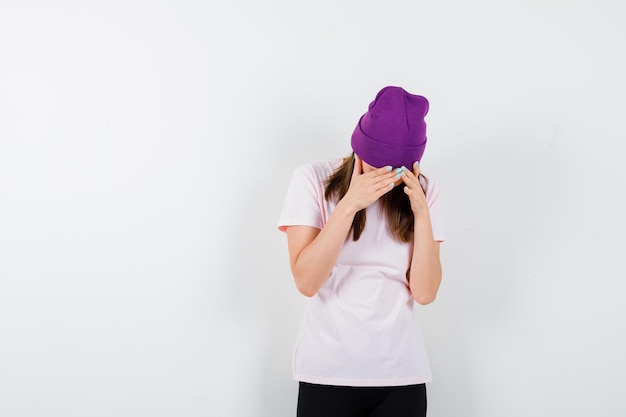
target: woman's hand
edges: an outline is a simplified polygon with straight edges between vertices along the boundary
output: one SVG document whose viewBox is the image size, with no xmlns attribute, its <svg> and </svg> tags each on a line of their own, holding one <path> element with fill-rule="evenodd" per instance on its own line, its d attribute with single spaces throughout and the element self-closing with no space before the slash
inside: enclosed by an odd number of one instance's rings
<svg viewBox="0 0 626 417">
<path fill-rule="evenodd" d="M 355 162 L 350 185 L 346 194 L 340 202 L 344 204 L 356 213 L 361 210 L 366 208 L 392 189 L 393 189 L 396 178 L 396 173 L 392 171 L 392 167 L 389 166 L 375 169 L 365 173 L 363 171 L 362 160 L 355 153 Z"/>
<path fill-rule="evenodd" d="M 422 212 L 429 209 L 428 208 L 427 200 L 419 180 L 419 176 L 420 172 L 419 163 L 415 161 L 413 168 L 413 172 L 407 169 L 405 172 L 406 175 L 402 176 L 403 181 L 405 184 L 404 191 L 409 198 L 412 210 L 415 216 Z"/>
<path fill-rule="evenodd" d="M 441 281 L 442 274 L 439 250 L 440 243 L 434 240 L 428 205 L 426 197 L 419 180 L 420 169 L 417 161 L 413 167 L 413 172 L 406 170 L 406 175 L 402 177 L 405 184 L 404 191 L 409 198 L 414 217 L 413 251 L 410 267 L 408 271 L 409 287 L 414 299 L 420 304 L 428 304 L 435 300 Z"/>
</svg>

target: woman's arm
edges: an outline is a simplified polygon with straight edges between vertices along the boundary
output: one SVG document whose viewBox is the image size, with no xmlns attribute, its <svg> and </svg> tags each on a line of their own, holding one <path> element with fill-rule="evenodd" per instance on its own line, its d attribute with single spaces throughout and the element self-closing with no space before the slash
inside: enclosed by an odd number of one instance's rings
<svg viewBox="0 0 626 417">
<path fill-rule="evenodd" d="M 338 203 L 326 223 L 321 230 L 310 226 L 290 226 L 286 228 L 291 269 L 298 290 L 303 294 L 309 297 L 314 296 L 330 275 L 350 230 L 355 214 L 362 209 L 366 208 L 383 195 L 393 188 L 395 173 L 388 167 L 378 168 L 363 175 L 361 159 L 356 156 L 355 166 L 352 176 L 350 186 L 346 194 Z"/>
<path fill-rule="evenodd" d="M 442 271 L 440 260 L 440 243 L 434 240 L 427 200 L 419 182 L 419 167 L 416 163 L 414 167 L 414 172 L 406 171 L 407 175 L 403 178 L 406 185 L 405 190 L 411 202 L 411 207 L 414 214 L 414 237 L 411 264 L 408 272 L 409 286 L 414 299 L 420 304 L 426 305 L 434 301 L 441 283 Z"/>
<path fill-rule="evenodd" d="M 441 281 L 442 271 L 440 260 L 440 242 L 434 241 L 429 215 L 426 215 L 415 218 L 414 239 L 414 243 L 411 264 L 408 275 L 410 290 L 415 300 L 420 304 L 425 305 L 434 301 L 436 297 Z"/>
<path fill-rule="evenodd" d="M 321 230 L 310 226 L 290 226 L 286 229 L 291 270 L 298 290 L 304 295 L 308 297 L 314 296 L 329 276 L 337 259 L 351 227 L 355 213 L 339 203 Z"/>
</svg>

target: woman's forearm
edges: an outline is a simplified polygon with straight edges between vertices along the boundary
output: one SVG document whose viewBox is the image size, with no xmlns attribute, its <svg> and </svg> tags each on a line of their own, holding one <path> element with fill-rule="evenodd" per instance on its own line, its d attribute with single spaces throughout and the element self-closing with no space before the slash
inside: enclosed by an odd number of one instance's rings
<svg viewBox="0 0 626 417">
<path fill-rule="evenodd" d="M 303 294 L 309 297 L 315 295 L 330 275 L 350 230 L 356 211 L 340 201 L 326 223 L 316 236 L 304 237 L 303 248 L 292 261 L 291 268 L 298 290 Z"/>
<path fill-rule="evenodd" d="M 428 211 L 425 211 L 415 216 L 414 229 L 414 244 L 411 264 L 409 272 L 409 284 L 412 295 L 417 302 L 424 305 L 433 302 L 435 299 L 441 282 L 442 272 L 439 253 L 439 242 L 435 242 L 433 236 L 432 227 Z"/>
</svg>

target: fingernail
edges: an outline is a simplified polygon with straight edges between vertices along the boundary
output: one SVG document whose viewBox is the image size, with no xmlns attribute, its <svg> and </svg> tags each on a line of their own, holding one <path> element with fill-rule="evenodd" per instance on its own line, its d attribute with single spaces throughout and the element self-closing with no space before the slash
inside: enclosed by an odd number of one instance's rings
<svg viewBox="0 0 626 417">
<path fill-rule="evenodd" d="M 394 184 L 394 182 L 390 182 L 392 183 L 389 183 L 389 187 L 392 188 L 393 188 Z"/>
<path fill-rule="evenodd" d="M 419 161 L 415 161 L 414 164 L 414 166 L 419 166 Z"/>
<path fill-rule="evenodd" d="M 401 168 L 397 168 L 394 172 L 397 174 L 403 171 L 403 169 Z"/>
<path fill-rule="evenodd" d="M 404 166 L 403 165 L 400 169 L 403 171 L 406 171 L 407 168 Z"/>
<path fill-rule="evenodd" d="M 404 175 L 404 173 L 402 172 L 398 173 L 395 175 L 396 180 L 397 179 Z"/>
<path fill-rule="evenodd" d="M 386 168 L 386 171 L 390 171 L 393 169 L 391 168 L 393 167 L 389 166 L 384 167 Z"/>
</svg>

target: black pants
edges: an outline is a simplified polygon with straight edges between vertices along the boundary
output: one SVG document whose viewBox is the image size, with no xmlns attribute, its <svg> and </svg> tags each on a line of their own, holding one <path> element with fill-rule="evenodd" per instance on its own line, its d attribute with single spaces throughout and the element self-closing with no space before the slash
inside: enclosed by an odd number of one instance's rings
<svg viewBox="0 0 626 417">
<path fill-rule="evenodd" d="M 425 384 L 388 387 L 351 387 L 311 384 L 300 381 L 297 411 L 297 417 L 425 417 L 427 408 L 426 389 Z"/>
</svg>

